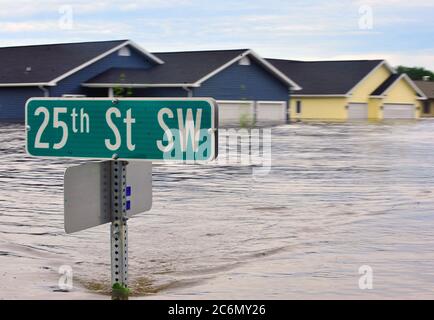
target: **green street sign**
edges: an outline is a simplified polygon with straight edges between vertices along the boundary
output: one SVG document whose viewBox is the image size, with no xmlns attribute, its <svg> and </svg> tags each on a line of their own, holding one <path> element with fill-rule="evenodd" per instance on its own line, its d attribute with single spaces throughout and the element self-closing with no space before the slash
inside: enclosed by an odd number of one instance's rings
<svg viewBox="0 0 434 320">
<path fill-rule="evenodd" d="M 30 155 L 38 157 L 55 157 L 105 159 L 130 159 L 182 161 L 194 161 L 201 162 L 213 160 L 217 157 L 218 140 L 217 142 L 218 112 L 217 105 L 213 99 L 205 99 L 157 98 L 153 99 L 137 98 L 121 98 L 117 99 L 103 98 L 31 98 L 26 105 L 26 149 Z"/>
</svg>

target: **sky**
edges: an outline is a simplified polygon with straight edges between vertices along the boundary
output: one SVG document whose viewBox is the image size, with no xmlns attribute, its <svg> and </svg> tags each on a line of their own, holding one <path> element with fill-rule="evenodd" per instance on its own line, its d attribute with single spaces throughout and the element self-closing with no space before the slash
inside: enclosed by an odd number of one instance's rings
<svg viewBox="0 0 434 320">
<path fill-rule="evenodd" d="M 251 48 L 264 57 L 303 60 L 370 59 L 386 59 L 393 65 L 421 66 L 434 70 L 434 0 L 301 0 L 239 0 L 235 1 L 217 0 L 144 0 L 140 1 L 118 0 L 78 0 L 74 1 L 54 0 L 0 0 L 0 46 L 7 46 L 120 39 L 131 39 L 151 52 Z"/>
</svg>

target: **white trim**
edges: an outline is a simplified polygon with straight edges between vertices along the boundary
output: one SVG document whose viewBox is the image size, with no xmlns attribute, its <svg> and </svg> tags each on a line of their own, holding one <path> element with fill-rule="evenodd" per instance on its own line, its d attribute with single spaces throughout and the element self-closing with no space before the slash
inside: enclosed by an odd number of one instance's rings
<svg viewBox="0 0 434 320">
<path fill-rule="evenodd" d="M 5 84 L 0 83 L 0 87 L 32 87 L 49 86 L 55 86 L 51 83 L 9 83 Z"/>
<path fill-rule="evenodd" d="M 191 88 L 187 87 L 183 87 L 183 89 L 187 92 L 187 96 L 190 98 L 194 97 L 193 96 L 193 90 Z"/>
<path fill-rule="evenodd" d="M 197 85 L 193 84 L 179 83 L 181 84 L 138 84 L 118 83 L 83 83 L 82 85 L 83 87 L 96 88 L 107 88 L 111 87 L 128 88 L 138 88 L 159 87 L 182 87 L 180 88 L 187 87 L 198 87 Z"/>
<path fill-rule="evenodd" d="M 218 104 L 221 103 L 238 104 L 252 104 L 255 102 L 252 100 L 247 101 L 245 100 L 218 100 L 216 101 Z"/>
<path fill-rule="evenodd" d="M 387 62 L 386 60 L 382 60 L 379 64 L 366 75 L 346 94 L 350 95 L 353 94 L 353 93 L 356 89 L 358 87 L 369 77 L 379 69 L 383 66 L 387 66 L 385 67 L 393 74 L 397 73 L 396 72 Z"/>
<path fill-rule="evenodd" d="M 319 97 L 317 98 L 326 97 L 333 97 L 348 98 L 349 96 L 350 95 L 332 94 L 307 94 L 305 95 L 301 94 L 297 95 L 298 94 L 294 94 L 290 96 L 293 97 L 299 98 L 308 97 Z"/>
<path fill-rule="evenodd" d="M 253 50 L 249 49 L 244 52 L 215 70 L 198 80 L 195 84 L 199 86 L 205 81 L 224 70 L 245 57 L 251 55 L 259 61 L 266 68 L 292 87 L 292 90 L 301 90 L 302 88 L 297 84 L 286 76 L 276 68 L 264 59 L 255 53 Z"/>
<path fill-rule="evenodd" d="M 85 98 L 86 96 L 87 95 L 77 94 L 62 94 L 62 98 L 67 98 L 71 99 L 80 98 Z"/>
<path fill-rule="evenodd" d="M 260 100 L 256 101 L 256 103 L 263 104 L 274 104 L 279 105 L 285 103 L 286 105 L 287 101 L 267 101 L 263 100 L 259 101 Z"/>
<path fill-rule="evenodd" d="M 382 98 L 386 97 L 388 92 L 401 80 L 403 79 L 407 81 L 407 82 L 413 89 L 413 90 L 421 96 L 421 97 L 416 98 L 419 100 L 426 100 L 427 98 L 425 95 L 416 85 L 407 74 L 401 74 L 383 93 L 382 95 L 376 96 L 369 96 L 372 98 Z"/>
<path fill-rule="evenodd" d="M 407 74 L 406 75 L 404 72 L 403 77 L 407 82 L 416 92 L 417 93 L 421 96 L 420 98 L 425 100 L 427 97 L 422 91 Z M 401 75 L 400 79 L 402 77 Z"/>
<path fill-rule="evenodd" d="M 253 50 L 249 50 L 251 55 L 257 59 L 269 69 L 279 77 L 283 80 L 287 81 L 291 85 L 291 89 L 295 91 L 299 91 L 303 88 L 300 86 L 284 74 L 270 63 L 266 60 L 261 57 L 255 52 Z"/>
<path fill-rule="evenodd" d="M 163 64 L 164 62 L 155 56 L 139 46 L 130 40 L 128 40 L 121 44 L 92 59 L 81 65 L 52 80 L 50 82 L 51 85 L 56 85 L 60 81 L 81 70 L 89 66 L 113 53 L 126 46 L 129 45 L 141 52 L 149 58 L 159 64 Z"/>
<path fill-rule="evenodd" d="M 48 89 L 43 86 L 39 86 L 39 90 L 40 88 L 42 92 L 43 90 L 44 96 L 45 97 L 49 97 L 50 95 L 49 89 Z"/>
<path fill-rule="evenodd" d="M 132 40 L 128 40 L 124 45 L 129 45 L 141 52 L 147 56 L 158 64 L 164 64 L 164 61 L 159 58 L 155 55 L 151 53 L 137 44 L 133 41 Z"/>
</svg>

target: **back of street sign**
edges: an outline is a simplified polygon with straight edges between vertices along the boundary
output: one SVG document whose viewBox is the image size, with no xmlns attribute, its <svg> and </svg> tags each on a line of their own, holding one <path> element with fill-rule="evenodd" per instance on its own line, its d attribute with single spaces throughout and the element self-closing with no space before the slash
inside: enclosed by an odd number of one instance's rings
<svg viewBox="0 0 434 320">
<path fill-rule="evenodd" d="M 73 233 L 93 227 L 111 222 L 112 219 L 111 214 L 111 161 L 106 161 L 102 162 L 93 162 L 71 167 L 66 170 L 64 180 L 64 207 L 65 229 L 66 233 Z M 152 205 L 152 162 L 130 161 L 127 166 L 126 204 L 128 217 L 150 210 Z"/>
</svg>

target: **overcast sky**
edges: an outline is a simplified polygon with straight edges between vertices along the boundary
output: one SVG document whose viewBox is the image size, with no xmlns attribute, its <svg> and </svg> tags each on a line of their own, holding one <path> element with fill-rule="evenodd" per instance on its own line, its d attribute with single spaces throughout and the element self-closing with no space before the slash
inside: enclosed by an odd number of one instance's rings
<svg viewBox="0 0 434 320">
<path fill-rule="evenodd" d="M 411 66 L 423 66 L 434 70 L 434 0 L 306 0 L 302 1 L 296 0 L 239 0 L 235 1 L 217 0 L 144 0 L 140 1 L 116 0 L 80 0 L 74 1 L 52 0 L 0 0 L 0 46 L 116 39 L 132 39 L 150 51 L 169 51 L 211 49 L 252 48 L 264 57 L 312 60 L 337 59 L 388 59 L 392 65 L 403 64 Z"/>
</svg>

